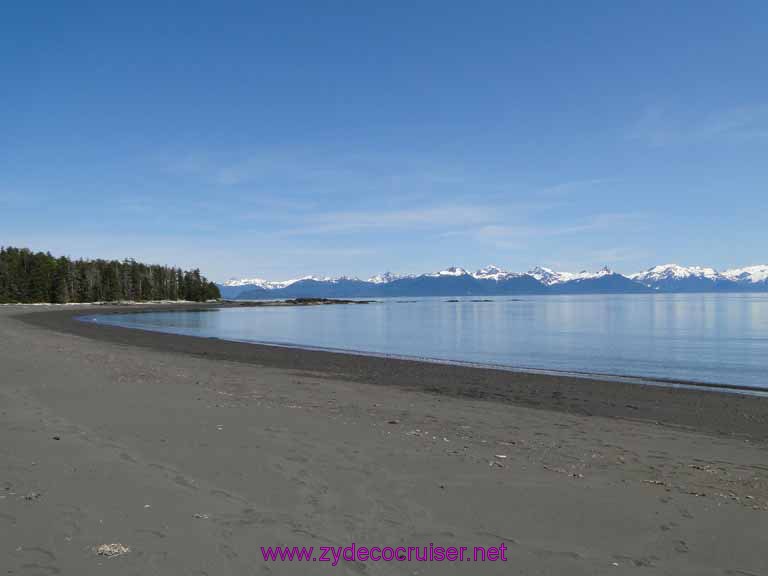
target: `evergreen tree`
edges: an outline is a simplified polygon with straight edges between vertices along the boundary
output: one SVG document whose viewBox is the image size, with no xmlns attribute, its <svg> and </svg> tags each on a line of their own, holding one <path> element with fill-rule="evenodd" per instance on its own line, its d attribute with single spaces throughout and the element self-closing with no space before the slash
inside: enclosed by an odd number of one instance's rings
<svg viewBox="0 0 768 576">
<path fill-rule="evenodd" d="M 156 265 L 146 265 L 129 258 L 123 261 L 87 260 L 73 261 L 65 257 L 54 258 L 51 254 L 10 247 L 0 247 L 0 303 L 46 303 L 87 302 L 129 300 L 136 301 L 185 299 L 199 301 L 221 298 L 218 287 L 201 275 L 198 269 L 190 271 Z"/>
</svg>

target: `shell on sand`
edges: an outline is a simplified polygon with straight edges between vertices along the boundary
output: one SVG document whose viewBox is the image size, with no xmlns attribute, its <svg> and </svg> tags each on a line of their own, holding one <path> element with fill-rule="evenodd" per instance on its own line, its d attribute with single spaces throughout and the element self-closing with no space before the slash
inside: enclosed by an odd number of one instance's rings
<svg viewBox="0 0 768 576">
<path fill-rule="evenodd" d="M 130 552 L 130 547 L 124 545 L 119 543 L 111 543 L 109 544 L 103 544 L 95 548 L 95 551 L 97 555 L 109 557 L 115 557 L 120 556 L 126 554 Z"/>
</svg>

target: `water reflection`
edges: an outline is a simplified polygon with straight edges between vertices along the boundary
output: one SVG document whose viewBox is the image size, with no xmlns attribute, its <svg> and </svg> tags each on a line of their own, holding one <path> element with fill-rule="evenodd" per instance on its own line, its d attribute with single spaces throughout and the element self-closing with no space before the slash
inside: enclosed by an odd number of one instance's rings
<svg viewBox="0 0 768 576">
<path fill-rule="evenodd" d="M 665 378 L 768 387 L 768 294 L 676 294 L 672 295 L 631 295 L 535 296 L 519 299 L 501 297 L 481 302 L 464 299 L 423 298 L 407 302 L 386 300 L 369 305 L 261 308 L 238 308 L 196 312 L 162 312 L 103 316 L 100 321 L 140 328 L 235 340 L 276 343 L 520 367 Z"/>
</svg>

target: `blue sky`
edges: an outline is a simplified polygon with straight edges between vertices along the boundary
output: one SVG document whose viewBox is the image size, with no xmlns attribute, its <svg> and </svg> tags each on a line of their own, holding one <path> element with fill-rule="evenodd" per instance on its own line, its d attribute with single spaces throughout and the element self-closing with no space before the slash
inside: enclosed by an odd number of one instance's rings
<svg viewBox="0 0 768 576">
<path fill-rule="evenodd" d="M 367 276 L 381 271 L 422 272 L 457 264 L 472 269 L 491 263 L 519 271 L 538 264 L 569 270 L 609 266 L 626 273 L 664 262 L 728 267 L 768 262 L 768 3 L 764 2 L 423 2 L 21 3 L 5 6 L 0 21 L 0 244 L 23 245 L 78 257 L 124 257 L 200 268 L 210 277 L 255 276 L 281 278 L 313 273 Z"/>
</svg>

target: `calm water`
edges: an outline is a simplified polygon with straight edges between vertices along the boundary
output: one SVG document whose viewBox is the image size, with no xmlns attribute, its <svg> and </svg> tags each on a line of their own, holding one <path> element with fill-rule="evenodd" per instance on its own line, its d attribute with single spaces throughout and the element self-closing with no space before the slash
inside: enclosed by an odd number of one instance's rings
<svg viewBox="0 0 768 576">
<path fill-rule="evenodd" d="M 768 390 L 768 294 L 679 294 L 671 295 L 607 295 L 565 296 L 497 297 L 485 303 L 461 298 L 459 302 L 448 302 L 446 297 L 409 300 L 385 300 L 374 304 L 268 308 L 240 308 L 193 312 L 164 312 L 95 316 L 89 320 L 137 328 L 223 339 L 313 347 L 524 368 L 632 376 L 764 387 Z"/>
</svg>

